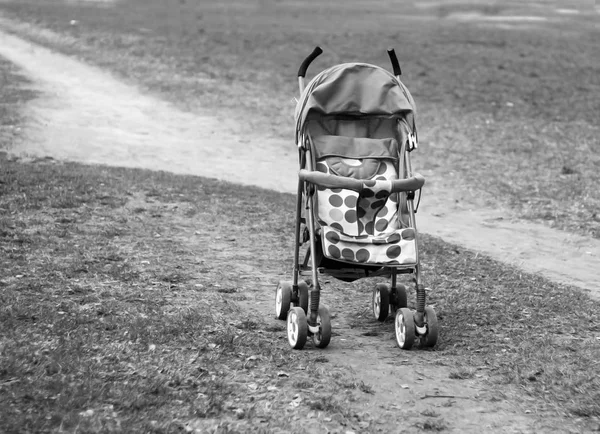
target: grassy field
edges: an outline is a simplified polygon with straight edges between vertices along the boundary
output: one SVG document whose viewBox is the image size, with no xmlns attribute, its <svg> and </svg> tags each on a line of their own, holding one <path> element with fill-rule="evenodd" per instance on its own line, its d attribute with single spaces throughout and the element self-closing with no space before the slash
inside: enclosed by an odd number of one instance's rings
<svg viewBox="0 0 600 434">
<path fill-rule="evenodd" d="M 378 431 L 361 407 L 371 390 L 346 366 L 329 364 L 325 352 L 288 350 L 283 324 L 265 316 L 257 317 L 251 306 L 256 294 L 273 291 L 274 283 L 291 269 L 294 196 L 204 179 L 156 172 L 66 164 L 51 160 L 15 161 L 0 153 L 0 425 L 8 432 L 154 432 L 207 431 L 300 432 L 312 423 L 317 430 L 365 429 Z M 597 428 L 600 415 L 600 381 L 597 375 L 600 346 L 600 305 L 574 289 L 553 284 L 425 235 L 422 240 L 424 275 L 433 289 L 430 300 L 436 307 L 443 332 L 438 347 L 427 356 L 454 367 L 451 379 L 479 378 L 501 395 L 509 388 L 520 390 L 515 399 L 531 412 L 567 418 L 576 432 Z M 350 300 L 367 300 L 370 281 L 346 289 Z M 368 328 L 373 320 L 353 313 L 360 305 L 339 313 L 353 316 L 354 326 Z M 10 117 L 20 123 L 21 115 L 14 109 Z M 398 416 L 397 411 L 386 415 L 388 423 Z M 26 91 L 16 99 L 23 101 L 32 96 Z M 381 327 L 392 329 L 390 321 Z"/>
<path fill-rule="evenodd" d="M 66 164 L 49 160 L 15 161 L 0 152 L 0 425 L 8 432 L 162 432 L 201 431 L 303 432 L 312 421 L 315 429 L 361 430 L 357 417 L 370 388 L 343 366 L 332 366 L 323 352 L 290 352 L 281 322 L 257 316 L 250 306 L 256 293 L 272 290 L 276 281 L 291 268 L 294 197 L 200 178 L 145 171 Z M 490 198 L 512 206 L 526 217 L 546 220 L 558 226 L 598 236 L 592 215 L 598 202 L 594 126 L 597 51 L 587 15 L 565 25 L 560 37 L 543 29 L 525 33 L 446 22 L 449 14 L 474 8 L 452 6 L 390 14 L 390 8 L 369 13 L 373 20 L 363 20 L 364 5 L 347 1 L 342 12 L 333 5 L 314 9 L 297 2 L 226 3 L 168 2 L 128 0 L 114 8 L 93 8 L 82 2 L 66 5 L 28 1 L 0 4 L 0 10 L 59 31 L 64 37 L 45 36 L 47 42 L 108 68 L 186 107 L 213 106 L 226 115 L 244 119 L 242 127 L 291 138 L 293 131 L 290 118 L 298 60 L 317 43 L 325 46 L 332 62 L 358 59 L 387 65 L 383 49 L 394 44 L 405 62 L 406 80 L 422 108 L 424 141 L 421 164 L 441 171 L 460 171 Z M 600 304 L 574 289 L 552 283 L 425 235 L 422 239 L 423 269 L 443 331 L 435 352 L 425 353 L 454 367 L 453 379 L 477 378 L 499 392 L 518 389 L 517 403 L 538 415 L 558 415 L 572 422 L 574 432 L 600 429 L 600 365 Z M 4 86 L 0 86 L 3 148 L 19 138 L 16 126 L 23 123 L 22 103 L 34 96 L 13 66 L 0 62 Z M 425 13 L 439 17 L 425 27 L 409 17 Z M 366 281 L 349 290 L 356 301 L 369 292 Z M 509 5 L 479 10 L 491 16 L 511 12 Z M 577 138 L 573 151 L 560 146 L 573 137 Z M 355 327 L 366 327 L 371 320 L 360 316 Z M 333 15 L 340 26 L 326 25 Z M 313 72 L 327 64 L 320 59 Z"/>
<path fill-rule="evenodd" d="M 326 354 L 312 351 L 289 351 L 282 324 L 256 315 L 246 307 L 258 291 L 271 291 L 278 276 L 290 269 L 293 197 L 191 177 L 41 161 L 24 163 L 2 159 L 0 183 L 0 371 L 0 424 L 9 431 L 47 432 L 60 430 L 88 432 L 172 432 L 189 427 L 208 430 L 212 427 L 294 432 L 319 411 L 319 422 L 334 420 L 334 426 L 358 426 L 353 416 L 369 388 L 343 366 L 328 366 Z M 506 385 L 519 387 L 524 406 L 534 413 L 558 415 L 572 419 L 574 427 L 592 426 L 600 416 L 600 381 L 597 375 L 600 346 L 600 305 L 575 290 L 558 286 L 429 237 L 423 237 L 424 274 L 434 291 L 430 300 L 436 306 L 443 331 L 438 350 L 430 355 L 454 367 L 453 378 L 481 378 L 501 393 Z M 357 301 L 370 292 L 366 282 L 348 296 Z M 294 412 L 286 410 L 299 392 L 305 398 Z M 354 326 L 367 328 L 372 320 L 362 316 Z M 246 223 L 238 225 L 240 215 Z"/>
<path fill-rule="evenodd" d="M 318 43 L 327 53 L 312 66 L 311 74 L 338 62 L 361 61 L 388 66 L 384 48 L 395 46 L 402 63 L 405 81 L 419 104 L 422 147 L 417 160 L 418 169 L 433 171 L 439 179 L 451 179 L 456 186 L 464 182 L 491 207 L 504 207 L 514 215 L 600 238 L 599 154 L 597 118 L 600 111 L 600 85 L 598 13 L 593 9 L 580 8 L 578 14 L 561 12 L 553 1 L 509 2 L 488 1 L 461 3 L 446 1 L 416 5 L 408 1 L 376 3 L 348 1 L 314 5 L 310 2 L 264 0 L 215 2 L 199 0 L 122 0 L 112 5 L 82 1 L 65 3 L 24 0 L 0 4 L 3 13 L 58 32 L 59 36 L 20 27 L 13 30 L 107 68 L 186 109 L 213 108 L 222 116 L 240 119 L 240 129 L 283 138 L 282 146 L 292 146 L 294 97 L 297 93 L 295 75 L 301 59 Z"/>
</svg>

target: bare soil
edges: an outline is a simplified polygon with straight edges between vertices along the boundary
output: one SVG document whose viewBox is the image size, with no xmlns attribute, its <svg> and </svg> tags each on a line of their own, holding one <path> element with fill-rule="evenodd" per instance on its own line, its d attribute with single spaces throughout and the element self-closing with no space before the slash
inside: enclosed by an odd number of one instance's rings
<svg viewBox="0 0 600 434">
<path fill-rule="evenodd" d="M 295 193 L 297 164 L 293 144 L 263 137 L 259 130 L 253 135 L 240 135 L 233 120 L 222 119 L 209 111 L 187 113 L 122 83 L 102 71 L 5 33 L 0 33 L 0 54 L 16 64 L 30 76 L 42 96 L 31 103 L 28 110 L 29 127 L 23 139 L 10 150 L 15 155 L 48 156 L 63 160 L 141 168 L 204 176 L 291 193 Z M 561 430 L 552 419 L 541 420 L 510 405 L 510 396 L 498 398 L 473 378 L 458 382 L 449 378 L 452 368 L 433 352 L 399 353 L 390 335 L 387 346 L 375 345 L 363 327 L 357 329 L 348 318 L 363 319 L 369 314 L 343 302 L 344 293 L 331 291 L 330 307 L 337 320 L 335 329 L 342 337 L 334 339 L 326 354 L 332 364 L 349 366 L 371 389 L 364 403 L 364 411 L 388 421 L 403 414 L 403 408 L 411 408 L 409 418 L 417 414 L 429 416 L 427 423 L 420 421 L 421 429 L 458 432 L 500 431 L 505 432 L 533 432 Z M 600 298 L 600 270 L 597 264 L 600 253 L 600 242 L 533 224 L 510 220 L 499 212 L 482 208 L 477 199 L 464 193 L 460 185 L 448 185 L 433 174 L 424 173 L 429 180 L 417 218 L 422 231 L 543 275 L 555 281 L 577 286 Z M 252 248 L 240 253 L 240 245 L 216 241 L 212 250 L 225 261 L 234 254 L 252 257 Z M 272 317 L 272 293 L 259 291 L 251 307 L 264 317 Z M 262 281 L 271 281 L 278 276 L 260 275 Z M 435 425 L 437 415 L 449 425 Z M 390 333 L 377 329 L 373 333 Z"/>
</svg>

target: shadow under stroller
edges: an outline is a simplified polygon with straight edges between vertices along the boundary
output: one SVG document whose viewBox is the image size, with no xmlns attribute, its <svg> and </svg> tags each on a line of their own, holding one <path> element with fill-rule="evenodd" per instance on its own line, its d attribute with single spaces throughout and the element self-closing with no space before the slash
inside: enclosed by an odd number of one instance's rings
<svg viewBox="0 0 600 434">
<path fill-rule="evenodd" d="M 395 310 L 395 334 L 398 347 L 408 350 L 417 342 L 426 347 L 434 347 L 438 336 L 438 326 L 435 311 L 426 305 L 426 290 L 421 281 L 414 205 L 415 191 L 420 191 L 425 181 L 421 175 L 412 173 L 410 154 L 417 146 L 414 100 L 400 79 L 401 71 L 394 50 L 388 50 L 394 74 L 374 65 L 362 63 L 344 63 L 329 68 L 316 75 L 305 88 L 304 79 L 308 65 L 323 52 L 318 46 L 303 62 L 298 73 L 300 96 L 296 109 L 296 143 L 298 147 L 300 167 L 297 200 L 293 280 L 279 282 L 276 291 L 275 309 L 276 317 L 287 322 L 287 333 L 290 346 L 295 349 L 302 349 L 310 335 L 318 348 L 327 348 L 331 338 L 331 324 L 328 309 L 320 304 L 319 274 L 328 275 L 346 282 L 368 277 L 385 276 L 391 279 L 390 283 L 377 283 L 372 294 L 372 310 L 376 320 L 383 321 Z M 407 287 L 397 282 L 399 274 L 412 274 L 416 292 L 416 313 L 407 308 Z M 305 243 L 307 247 L 301 263 L 300 250 Z"/>
</svg>

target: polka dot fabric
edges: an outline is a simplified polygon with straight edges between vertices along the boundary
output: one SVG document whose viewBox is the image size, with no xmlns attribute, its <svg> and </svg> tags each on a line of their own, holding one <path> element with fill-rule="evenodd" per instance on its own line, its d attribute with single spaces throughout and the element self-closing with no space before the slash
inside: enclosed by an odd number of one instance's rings
<svg viewBox="0 0 600 434">
<path fill-rule="evenodd" d="M 415 232 L 413 228 L 400 229 L 389 235 L 381 236 L 370 236 L 366 235 L 356 237 L 344 235 L 332 227 L 323 227 L 323 243 L 325 256 L 332 259 L 355 263 L 368 264 L 401 265 L 417 265 Z"/>
<path fill-rule="evenodd" d="M 342 232 L 349 235 L 358 235 L 357 216 L 356 207 L 358 200 L 358 193 L 350 190 L 334 189 L 327 189 L 323 187 L 318 187 L 317 197 L 318 201 L 317 204 L 318 218 L 320 225 L 333 227 Z M 326 160 L 317 163 L 316 168 L 319 171 L 325 173 L 332 173 L 326 161 Z"/>
<path fill-rule="evenodd" d="M 399 228 L 398 221 L 398 194 L 375 196 L 377 195 L 366 196 L 364 191 L 360 199 L 358 193 L 350 190 L 336 189 L 327 189 L 319 186 L 317 206 L 318 218 L 321 225 L 332 227 L 346 234 L 355 236 L 364 235 L 381 235 L 392 232 Z M 393 160 L 381 160 L 378 170 L 372 178 L 374 180 L 396 180 L 397 176 Z M 340 175 L 330 168 L 327 159 L 317 162 L 316 169 L 322 173 Z"/>
<path fill-rule="evenodd" d="M 410 228 L 401 229 L 398 220 L 398 194 L 390 194 L 391 182 L 372 182 L 359 194 L 350 190 L 318 188 L 317 197 L 317 206 L 318 220 L 322 227 L 324 253 L 326 257 L 352 263 L 398 265 L 415 265 L 417 261 L 414 230 Z M 376 171 L 370 179 L 374 181 L 390 181 L 398 178 L 393 159 L 381 160 Z M 341 175 L 332 168 L 326 158 L 317 162 L 316 169 L 321 172 Z"/>
</svg>

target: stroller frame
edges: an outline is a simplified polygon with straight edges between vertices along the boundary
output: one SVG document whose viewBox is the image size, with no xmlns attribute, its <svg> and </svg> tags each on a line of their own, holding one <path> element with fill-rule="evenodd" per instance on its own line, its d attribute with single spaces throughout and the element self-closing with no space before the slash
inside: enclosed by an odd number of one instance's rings
<svg viewBox="0 0 600 434">
<path fill-rule="evenodd" d="M 320 293 L 319 274 L 329 275 L 343 281 L 353 281 L 361 278 L 381 276 L 390 277 L 392 284 L 378 283 L 372 292 L 372 311 L 377 320 L 384 321 L 392 310 L 395 314 L 395 332 L 397 345 L 403 349 L 409 349 L 418 341 L 422 347 L 433 347 L 437 341 L 438 335 L 437 320 L 434 309 L 426 305 L 426 290 L 421 278 L 418 243 L 414 243 L 416 263 L 401 265 L 369 264 L 365 265 L 322 257 L 319 235 L 314 213 L 316 187 L 356 189 L 340 178 L 315 171 L 312 138 L 305 127 L 297 135 L 300 167 L 297 194 L 295 241 L 292 282 L 286 281 L 279 282 L 276 291 L 275 313 L 277 318 L 287 321 L 288 342 L 293 349 L 302 349 L 310 335 L 316 347 L 327 348 L 331 338 L 331 323 L 328 309 L 320 304 Z M 398 163 L 400 172 L 404 177 L 393 182 L 392 192 L 405 194 L 408 225 L 414 232 L 416 240 L 418 236 L 415 216 L 418 206 L 414 204 L 416 190 L 420 190 L 425 181 L 420 174 L 413 174 L 410 153 L 416 146 L 416 138 L 412 135 L 409 141 L 399 145 L 401 159 Z M 407 308 L 407 288 L 398 282 L 398 274 L 411 274 L 416 291 L 416 313 Z M 298 72 L 298 83 L 301 96 L 305 89 L 304 79 L 308 66 L 323 52 L 319 46 L 302 63 Z M 394 49 L 387 49 L 395 78 L 400 82 L 401 71 Z M 307 240 L 309 244 L 301 264 L 300 258 L 300 248 Z M 407 99 L 414 105 L 411 95 L 406 91 Z M 308 284 L 300 276 L 310 278 Z M 303 223 L 306 229 L 302 234 Z"/>
</svg>

